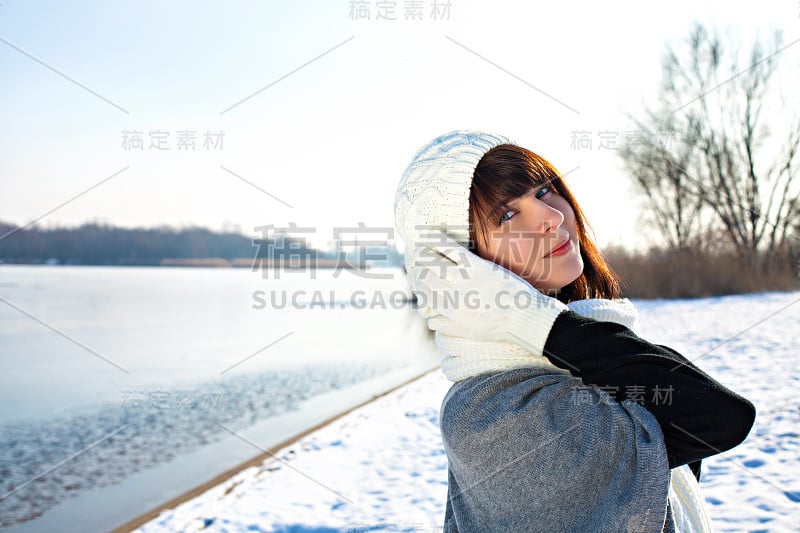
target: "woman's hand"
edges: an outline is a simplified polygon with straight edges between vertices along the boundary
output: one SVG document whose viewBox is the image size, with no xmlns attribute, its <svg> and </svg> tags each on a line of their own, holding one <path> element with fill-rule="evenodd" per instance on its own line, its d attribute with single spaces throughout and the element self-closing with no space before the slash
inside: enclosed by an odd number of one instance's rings
<svg viewBox="0 0 800 533">
<path fill-rule="evenodd" d="M 508 341 L 517 343 L 531 353 L 541 354 L 549 331 L 555 319 L 567 306 L 555 298 L 546 296 L 513 272 L 473 253 L 440 230 L 436 229 L 427 232 L 424 239 L 415 249 L 406 251 L 413 255 L 409 270 L 413 289 L 419 301 L 419 312 L 427 319 L 429 328 L 447 335 L 461 336 L 490 341 Z"/>
</svg>

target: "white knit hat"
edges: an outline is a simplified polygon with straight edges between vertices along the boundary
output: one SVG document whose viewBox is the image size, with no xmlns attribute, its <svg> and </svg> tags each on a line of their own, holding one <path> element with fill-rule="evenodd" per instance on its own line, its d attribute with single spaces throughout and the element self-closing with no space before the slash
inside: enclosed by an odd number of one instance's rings
<svg viewBox="0 0 800 533">
<path fill-rule="evenodd" d="M 509 139 L 499 135 L 473 130 L 455 130 L 435 138 L 418 150 L 404 172 L 396 193 L 395 204 L 395 228 L 405 243 L 407 252 L 417 245 L 422 231 L 438 228 L 462 245 L 467 246 L 469 242 L 469 195 L 475 168 L 485 153 L 499 144 L 516 144 Z"/>
</svg>

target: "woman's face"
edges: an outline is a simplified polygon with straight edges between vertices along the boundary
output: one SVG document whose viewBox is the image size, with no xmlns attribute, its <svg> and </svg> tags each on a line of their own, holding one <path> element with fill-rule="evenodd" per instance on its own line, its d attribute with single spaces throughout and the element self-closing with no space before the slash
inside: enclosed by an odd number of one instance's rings
<svg viewBox="0 0 800 533">
<path fill-rule="evenodd" d="M 583 261 L 580 254 L 575 215 L 567 200 L 548 184 L 533 186 L 527 194 L 503 204 L 497 220 L 478 222 L 478 230 L 482 224 L 486 229 L 488 242 L 483 242 L 478 231 L 477 246 L 479 255 L 508 269 L 523 278 L 542 293 L 551 295 L 578 278 L 583 270 Z M 562 248 L 551 254 L 553 250 L 568 240 L 567 249 Z"/>
</svg>

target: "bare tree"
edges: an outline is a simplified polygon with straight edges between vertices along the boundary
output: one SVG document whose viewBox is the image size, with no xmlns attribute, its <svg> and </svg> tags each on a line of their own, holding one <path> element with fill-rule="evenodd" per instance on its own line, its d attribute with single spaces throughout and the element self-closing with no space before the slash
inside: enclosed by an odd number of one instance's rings
<svg viewBox="0 0 800 533">
<path fill-rule="evenodd" d="M 695 144 L 686 138 L 693 130 L 682 130 L 683 140 L 673 150 L 671 140 L 675 133 L 675 125 L 668 120 L 671 115 L 664 117 L 649 111 L 647 124 L 638 124 L 640 135 L 631 142 L 623 146 L 620 152 L 628 172 L 635 182 L 636 190 L 645 198 L 651 220 L 671 249 L 678 251 L 688 251 L 703 233 L 701 218 L 703 202 L 698 196 L 686 194 L 686 189 L 696 186 L 688 176 L 685 169 L 691 165 L 694 157 Z"/>
<path fill-rule="evenodd" d="M 747 65 L 740 69 L 737 64 L 738 52 L 725 50 L 718 36 L 710 34 L 702 24 L 696 23 L 691 30 L 685 49 L 681 54 L 669 46 L 663 62 L 663 81 L 657 108 L 646 110 L 644 120 L 632 119 L 642 133 L 641 142 L 627 144 L 619 152 L 640 193 L 645 196 L 659 228 L 669 244 L 676 249 L 687 249 L 699 236 L 718 226 L 733 249 L 749 257 L 799 245 L 800 239 L 793 227 L 800 216 L 798 149 L 800 145 L 800 120 L 796 117 L 787 121 L 786 132 L 776 136 L 766 125 L 765 113 L 771 111 L 770 122 L 780 121 L 788 116 L 787 109 L 775 110 L 772 84 L 780 52 L 781 34 L 776 31 L 773 51 L 765 54 L 759 41 L 752 46 Z"/>
</svg>

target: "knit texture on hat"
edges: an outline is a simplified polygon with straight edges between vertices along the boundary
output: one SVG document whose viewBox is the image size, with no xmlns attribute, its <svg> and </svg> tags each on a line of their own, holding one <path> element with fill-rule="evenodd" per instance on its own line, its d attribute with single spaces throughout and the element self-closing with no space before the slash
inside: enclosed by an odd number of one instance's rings
<svg viewBox="0 0 800 533">
<path fill-rule="evenodd" d="M 433 139 L 418 150 L 405 170 L 397 190 L 395 200 L 395 228 L 406 245 L 405 266 L 413 287 L 415 249 L 424 241 L 423 231 L 438 228 L 464 246 L 469 246 L 469 195 L 475 169 L 482 156 L 492 148 L 501 144 L 515 144 L 508 137 L 474 130 L 454 130 Z"/>
</svg>

